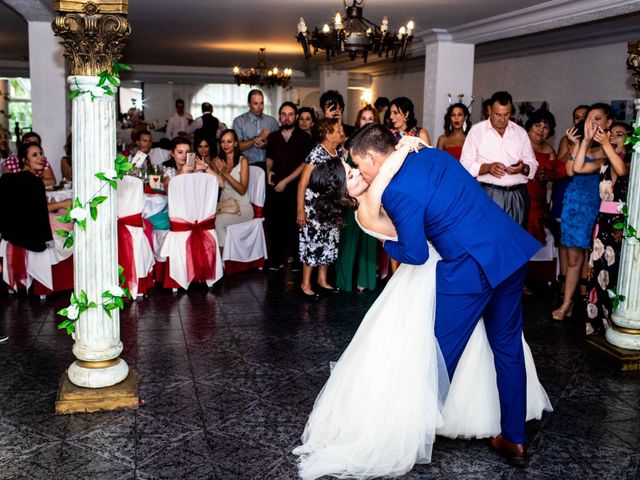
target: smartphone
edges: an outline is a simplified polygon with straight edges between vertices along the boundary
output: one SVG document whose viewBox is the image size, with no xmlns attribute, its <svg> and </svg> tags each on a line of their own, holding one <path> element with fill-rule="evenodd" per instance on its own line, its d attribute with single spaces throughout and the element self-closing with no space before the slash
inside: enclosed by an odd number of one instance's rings
<svg viewBox="0 0 640 480">
<path fill-rule="evenodd" d="M 195 156 L 196 156 L 195 152 L 189 152 L 191 153 L 187 153 L 186 164 L 186 165 L 191 166 L 195 166 Z"/>
<path fill-rule="evenodd" d="M 585 122 L 586 121 L 582 120 L 577 124 L 575 125 L 576 131 L 577 129 L 576 136 L 581 138 L 584 137 L 585 123 Z"/>
</svg>

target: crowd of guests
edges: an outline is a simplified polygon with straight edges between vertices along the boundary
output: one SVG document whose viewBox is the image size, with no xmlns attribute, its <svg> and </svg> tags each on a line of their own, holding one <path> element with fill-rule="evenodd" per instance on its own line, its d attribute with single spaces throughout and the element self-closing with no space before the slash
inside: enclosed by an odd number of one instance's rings
<svg viewBox="0 0 640 480">
<path fill-rule="evenodd" d="M 317 194 L 308 184 L 316 166 L 338 159 L 346 163 L 349 179 L 359 174 L 348 153 L 349 138 L 366 124 L 380 123 L 389 128 L 397 140 L 410 135 L 432 145 L 429 132 L 418 125 L 410 98 L 380 99 L 358 111 L 355 127 L 344 122 L 344 99 L 338 91 L 329 90 L 320 96 L 320 110 L 286 101 L 279 106 L 277 119 L 264 113 L 264 95 L 257 89 L 250 92 L 247 99 L 248 111 L 234 118 L 231 129 L 213 115 L 213 105 L 202 103 L 202 115 L 194 120 L 185 110 L 183 100 L 175 101 L 176 112 L 167 122 L 167 137 L 153 147 L 151 133 L 142 127 L 134 133 L 134 145 L 125 152 L 137 169 L 154 168 L 163 172 L 165 192 L 175 176 L 201 171 L 216 177 L 220 188 L 216 226 L 220 248 L 224 248 L 227 226 L 252 219 L 254 214 L 248 195 L 251 165 L 264 169 L 266 176 L 265 224 L 269 251 L 268 268 L 272 273 L 283 269 L 301 270 L 300 294 L 312 301 L 320 295 L 349 291 L 374 290 L 388 266 L 392 273 L 396 266 L 381 250 L 377 241 L 359 229 L 352 210 L 331 222 L 325 221 L 328 212 L 318 212 L 313 201 Z M 602 334 L 611 323 L 612 308 L 609 291 L 615 291 L 623 232 L 614 226 L 624 220 L 620 208 L 626 199 L 630 157 L 623 144 L 632 127 L 614 119 L 610 106 L 602 103 L 575 107 L 572 125 L 562 138 L 557 151 L 548 140 L 555 135 L 556 119 L 546 108 L 532 112 L 523 128 L 512 120 L 515 112 L 510 94 L 498 91 L 483 104 L 483 120 L 472 126 L 469 109 L 464 103 L 451 103 L 444 116 L 444 131 L 434 146 L 456 157 L 492 199 L 543 245 L 553 241 L 558 248 L 561 303 L 551 314 L 559 322 L 579 310 L 587 334 Z M 3 159 L 2 172 L 40 178 L 41 190 L 57 182 L 49 163 L 43 154 L 40 137 L 34 131 L 23 136 L 17 155 Z M 64 180 L 72 180 L 71 140 L 69 136 L 61 164 Z M 156 229 L 168 229 L 167 212 L 148 218 Z M 524 294 L 540 287 L 533 276 Z M 0 221 L 0 234 L 11 240 L 5 223 Z M 50 211 L 65 207 L 62 203 L 47 206 Z M 10 183 L 5 174 L 2 183 Z M 44 198 L 40 192 L 33 198 Z"/>
</svg>

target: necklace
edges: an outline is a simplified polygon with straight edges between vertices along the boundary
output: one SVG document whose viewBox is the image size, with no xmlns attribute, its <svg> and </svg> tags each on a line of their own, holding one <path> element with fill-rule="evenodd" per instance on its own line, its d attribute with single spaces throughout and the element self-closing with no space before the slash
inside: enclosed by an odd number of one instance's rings
<svg viewBox="0 0 640 480">
<path fill-rule="evenodd" d="M 337 147 L 334 151 L 334 152 L 329 151 L 329 150 L 324 144 L 320 143 L 320 144 L 325 151 L 331 156 L 333 157 L 337 157 L 338 156 L 337 149 Z"/>
</svg>

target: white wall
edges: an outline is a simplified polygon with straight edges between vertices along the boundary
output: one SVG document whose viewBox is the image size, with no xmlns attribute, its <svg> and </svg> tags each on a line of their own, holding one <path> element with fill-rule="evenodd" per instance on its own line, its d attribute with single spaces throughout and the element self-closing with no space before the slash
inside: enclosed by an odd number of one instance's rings
<svg viewBox="0 0 640 480">
<path fill-rule="evenodd" d="M 50 22 L 28 22 L 32 111 L 32 129 L 41 136 L 44 152 L 55 174 L 57 180 L 61 181 L 60 159 L 64 154 L 64 145 L 66 141 L 68 124 L 67 105 L 67 86 L 63 53 L 62 47 L 53 33 Z"/>
<path fill-rule="evenodd" d="M 591 104 L 597 102 L 609 103 L 613 100 L 630 99 L 634 98 L 634 92 L 630 84 L 630 72 L 626 69 L 627 43 L 615 43 L 584 49 L 569 50 L 480 63 L 476 64 L 474 74 L 475 115 L 479 114 L 482 98 L 488 98 L 494 91 L 505 90 L 510 92 L 515 101 L 548 101 L 550 111 L 555 115 L 558 126 L 555 138 L 560 139 L 563 131 L 570 125 L 573 108 L 580 104 Z"/>
<path fill-rule="evenodd" d="M 372 90 L 372 97 L 374 102 L 380 96 L 388 97 L 390 101 L 399 96 L 407 96 L 414 104 L 416 118 L 419 126 L 424 125 L 423 112 L 424 82 L 425 76 L 423 70 L 418 72 L 414 72 L 390 74 L 373 77 Z"/>
</svg>

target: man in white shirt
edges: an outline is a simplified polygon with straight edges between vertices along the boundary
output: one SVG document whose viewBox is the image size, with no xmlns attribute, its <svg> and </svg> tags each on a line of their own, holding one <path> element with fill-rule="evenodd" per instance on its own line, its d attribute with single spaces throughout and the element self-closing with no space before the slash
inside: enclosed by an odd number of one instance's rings
<svg viewBox="0 0 640 480">
<path fill-rule="evenodd" d="M 176 99 L 175 104 L 176 112 L 168 119 L 166 133 L 167 138 L 172 139 L 180 135 L 185 136 L 188 128 L 193 119 L 191 115 L 187 112 L 185 112 L 185 104 L 183 99 Z"/>
<path fill-rule="evenodd" d="M 525 130 L 510 119 L 513 108 L 512 96 L 507 92 L 502 91 L 494 93 L 490 100 L 491 109 L 489 118 L 473 126 L 466 137 L 460 160 L 462 164 L 480 183 L 490 197 L 497 204 L 520 225 L 526 228 L 530 200 L 527 189 L 527 182 L 534 178 L 538 166 L 531 143 Z"/>
</svg>

